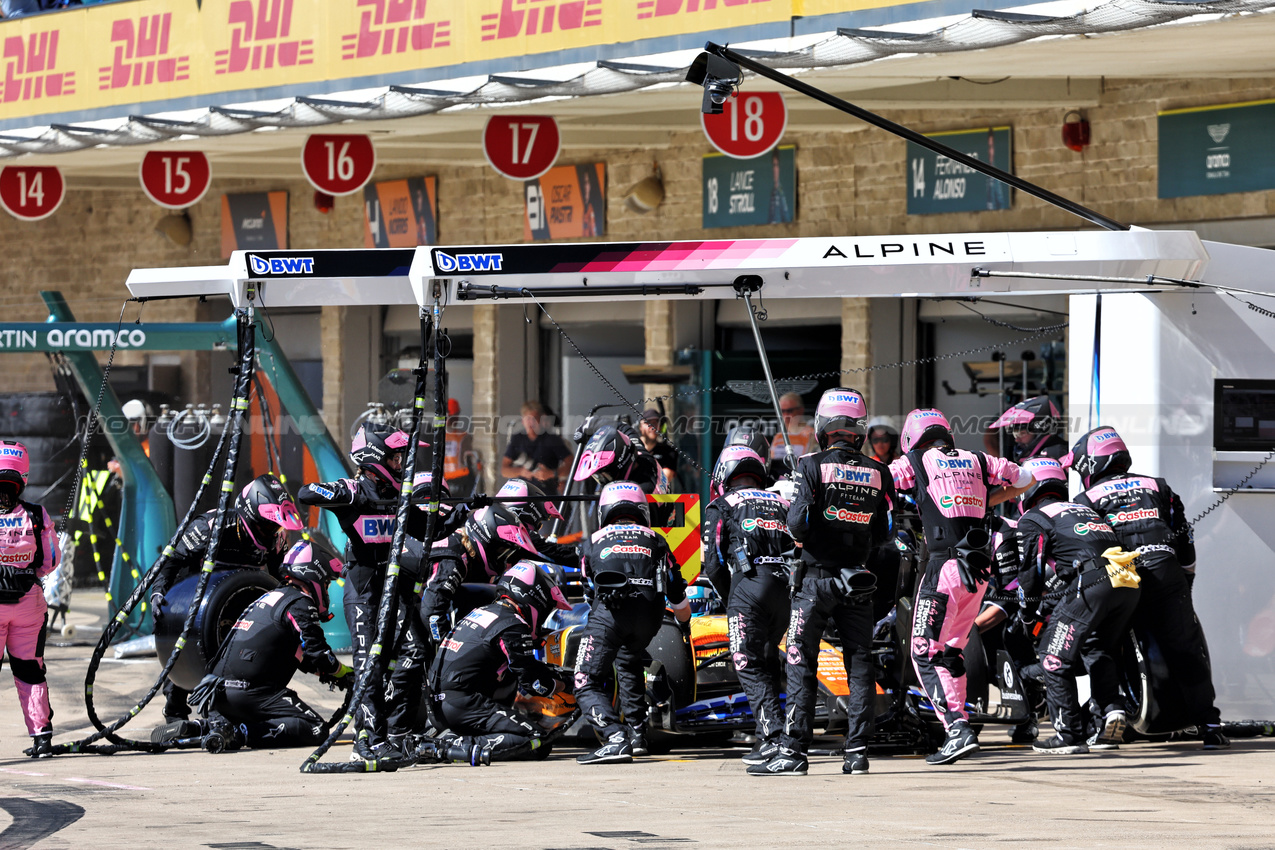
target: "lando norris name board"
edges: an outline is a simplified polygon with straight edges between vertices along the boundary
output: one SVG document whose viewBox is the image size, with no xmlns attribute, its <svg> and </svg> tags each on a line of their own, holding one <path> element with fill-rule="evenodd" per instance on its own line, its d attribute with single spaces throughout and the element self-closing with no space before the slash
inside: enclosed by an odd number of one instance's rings
<svg viewBox="0 0 1275 850">
<path fill-rule="evenodd" d="M 1270 144 L 1275 132 L 1275 100 L 1165 111 L 1158 114 L 1158 198 L 1170 198 L 1275 189 L 1275 152 Z"/>
<path fill-rule="evenodd" d="M 1011 205 L 1010 187 L 1001 181 L 984 175 L 963 164 L 909 141 L 907 145 L 907 211 L 909 215 L 1008 209 Z M 1007 126 L 925 134 L 952 148 L 982 162 L 988 162 L 1006 172 L 1013 173 L 1012 128 Z"/>
</svg>

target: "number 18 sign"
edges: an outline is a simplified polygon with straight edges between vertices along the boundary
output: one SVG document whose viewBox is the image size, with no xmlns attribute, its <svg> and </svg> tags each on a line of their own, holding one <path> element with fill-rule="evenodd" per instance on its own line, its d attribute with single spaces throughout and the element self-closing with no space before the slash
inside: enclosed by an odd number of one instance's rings
<svg viewBox="0 0 1275 850">
<path fill-rule="evenodd" d="M 702 125 L 706 135 L 716 149 L 727 156 L 739 159 L 750 159 L 766 153 L 773 149 L 784 135 L 787 119 L 786 106 L 781 94 L 773 92 L 756 92 L 728 98 L 724 104 L 722 113 L 714 115 L 701 114 Z"/>
</svg>

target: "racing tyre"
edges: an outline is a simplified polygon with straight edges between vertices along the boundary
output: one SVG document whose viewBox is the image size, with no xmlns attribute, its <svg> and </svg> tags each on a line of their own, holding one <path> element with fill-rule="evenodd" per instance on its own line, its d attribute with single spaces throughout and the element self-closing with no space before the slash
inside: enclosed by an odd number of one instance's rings
<svg viewBox="0 0 1275 850">
<path fill-rule="evenodd" d="M 204 598 L 199 607 L 190 638 L 176 660 L 169 677 L 174 684 L 186 690 L 192 690 L 208 671 L 207 667 L 239 618 L 248 607 L 265 592 L 278 586 L 278 582 L 265 571 L 245 568 L 216 570 L 210 575 Z M 199 575 L 194 575 L 180 581 L 169 591 L 159 611 L 155 629 L 156 649 L 162 664 L 170 656 L 181 633 L 183 623 L 193 601 Z"/>
<path fill-rule="evenodd" d="M 647 650 L 653 660 L 647 671 L 653 673 L 662 667 L 672 694 L 672 702 L 675 708 L 688 706 L 695 701 L 696 687 L 696 670 L 691 650 L 671 616 L 666 616 L 660 629 Z"/>
</svg>

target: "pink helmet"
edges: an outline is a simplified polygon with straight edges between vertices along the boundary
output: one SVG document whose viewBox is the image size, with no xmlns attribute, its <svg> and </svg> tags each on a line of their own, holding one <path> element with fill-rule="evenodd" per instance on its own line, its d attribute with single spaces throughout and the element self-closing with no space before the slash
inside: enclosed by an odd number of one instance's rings
<svg viewBox="0 0 1275 850">
<path fill-rule="evenodd" d="M 299 531 L 305 527 L 290 494 L 274 474 L 266 473 L 256 478 L 246 486 L 236 499 L 234 508 L 240 519 L 242 525 L 257 548 L 266 551 L 279 548 L 279 544 L 286 540 L 286 531 Z"/>
<path fill-rule="evenodd" d="M 28 451 L 22 443 L 12 440 L 0 440 L 0 488 L 7 490 L 12 490 L 12 499 L 15 503 L 21 495 L 26 486 L 30 467 L 30 461 Z"/>
<path fill-rule="evenodd" d="M 825 449 L 837 442 L 848 442 L 856 449 L 861 447 L 866 434 L 867 411 L 862 394 L 856 389 L 841 387 L 827 390 L 823 393 L 817 405 L 813 426 L 820 447 Z"/>
<path fill-rule="evenodd" d="M 500 575 L 509 565 L 526 556 L 540 557 L 528 532 L 514 513 L 503 505 L 498 504 L 473 510 L 467 517 L 464 526 L 465 533 L 477 551 L 488 574 L 492 576 Z"/>
<path fill-rule="evenodd" d="M 936 439 L 943 439 L 950 445 L 955 444 L 948 421 L 943 413 L 936 409 L 915 409 L 907 415 L 901 434 L 901 448 L 904 453 L 910 452 L 913 448 Z"/>
<path fill-rule="evenodd" d="M 599 526 L 605 526 L 621 518 L 627 518 L 646 526 L 650 527 L 650 514 L 646 495 L 639 485 L 626 481 L 615 481 L 604 486 L 599 496 L 598 512 Z"/>
<path fill-rule="evenodd" d="M 422 472 L 416 472 L 413 479 L 413 488 L 414 492 L 419 493 L 430 491 L 432 483 L 432 473 L 427 471 Z M 450 489 L 446 478 L 441 479 L 440 494 L 443 497 L 450 497 Z"/>
<path fill-rule="evenodd" d="M 1035 482 L 1020 496 L 1024 510 L 1030 509 L 1042 496 L 1053 495 L 1065 500 L 1069 495 L 1066 472 L 1058 460 L 1047 457 L 1038 457 L 1028 459 L 1020 463 L 1021 468 L 1030 472 Z"/>
</svg>

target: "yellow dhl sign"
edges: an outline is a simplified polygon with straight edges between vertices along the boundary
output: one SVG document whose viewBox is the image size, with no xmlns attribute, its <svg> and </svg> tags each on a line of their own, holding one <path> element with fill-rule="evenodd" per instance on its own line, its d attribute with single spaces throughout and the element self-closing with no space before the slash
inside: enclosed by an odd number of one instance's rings
<svg viewBox="0 0 1275 850">
<path fill-rule="evenodd" d="M 798 15 L 892 4 L 836 2 L 832 0 L 201 0 L 135 0 L 13 20 L 0 24 L 4 66 L 0 82 L 0 120 L 121 105 L 168 101 L 221 93 L 258 91 L 336 80 L 372 86 L 370 80 L 457 65 L 693 33 L 705 33 L 787 20 Z"/>
</svg>

